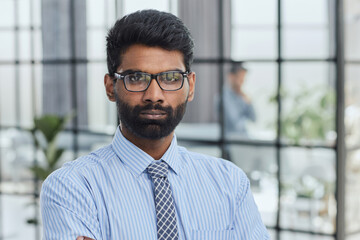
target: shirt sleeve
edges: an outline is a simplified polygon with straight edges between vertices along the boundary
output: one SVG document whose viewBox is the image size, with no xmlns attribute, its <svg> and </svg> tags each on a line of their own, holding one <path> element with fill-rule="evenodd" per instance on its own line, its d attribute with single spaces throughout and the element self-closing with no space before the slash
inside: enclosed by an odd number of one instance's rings
<svg viewBox="0 0 360 240">
<path fill-rule="evenodd" d="M 100 229 L 97 214 L 96 207 L 92 199 L 90 192 L 81 183 L 70 181 L 70 179 L 65 177 L 52 174 L 43 184 L 40 197 L 40 201 L 43 229 L 43 240 L 50 240 L 60 239 L 67 240 L 74 240 L 79 236 L 86 236 L 98 240 L 100 239 Z"/>
<path fill-rule="evenodd" d="M 271 239 L 269 235 L 266 228 L 263 223 L 259 212 L 255 202 L 251 193 L 249 180 L 245 176 L 245 182 L 238 194 L 236 199 L 237 209 L 236 209 L 234 226 L 235 234 L 235 239 L 254 240 L 266 240 Z"/>
<path fill-rule="evenodd" d="M 255 122 L 256 120 L 256 116 L 254 108 L 252 103 L 246 103 L 244 102 L 245 111 L 244 111 L 247 118 L 252 121 Z"/>
</svg>

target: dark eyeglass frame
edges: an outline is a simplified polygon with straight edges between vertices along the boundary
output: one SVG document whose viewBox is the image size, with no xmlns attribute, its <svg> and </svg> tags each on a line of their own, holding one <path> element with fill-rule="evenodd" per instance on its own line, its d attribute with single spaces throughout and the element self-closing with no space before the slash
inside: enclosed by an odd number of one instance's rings
<svg viewBox="0 0 360 240">
<path fill-rule="evenodd" d="M 177 91 L 181 89 L 183 87 L 185 78 L 188 78 L 188 75 L 192 72 L 186 71 L 187 72 L 179 71 L 170 71 L 162 72 L 155 74 L 145 73 L 147 72 L 134 71 L 126 72 L 126 71 L 122 73 L 114 72 L 115 80 L 120 79 L 118 80 L 123 80 L 124 84 L 126 90 L 130 92 L 143 92 L 147 90 L 151 83 L 153 79 L 155 79 L 159 87 L 164 91 Z M 131 74 L 135 74 L 138 73 L 144 74 L 151 77 L 151 78 L 146 87 L 144 90 L 136 91 L 127 89 L 126 82 L 124 81 L 125 77 Z M 174 73 L 174 72 L 179 73 L 183 76 L 182 82 L 180 87 L 176 89 L 171 90 L 165 89 L 162 87 L 161 86 L 158 77 L 159 76 L 163 74 Z"/>
</svg>

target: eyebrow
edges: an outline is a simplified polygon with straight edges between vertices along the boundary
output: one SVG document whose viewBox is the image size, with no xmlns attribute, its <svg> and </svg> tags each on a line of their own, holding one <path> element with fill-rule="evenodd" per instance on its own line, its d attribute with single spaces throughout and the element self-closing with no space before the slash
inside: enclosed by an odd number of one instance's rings
<svg viewBox="0 0 360 240">
<path fill-rule="evenodd" d="M 140 72 L 150 74 L 150 73 L 137 69 L 128 69 L 124 71 L 119 74 L 123 74 L 122 75 L 131 73 Z M 157 74 L 165 72 L 177 71 L 181 72 L 186 72 L 186 70 L 184 71 L 182 69 L 176 68 L 175 69 L 171 69 L 164 71 L 156 73 Z"/>
<path fill-rule="evenodd" d="M 136 72 L 142 72 L 138 70 L 127 69 L 129 70 L 126 70 L 122 72 L 119 73 L 122 74 L 122 75 Z"/>
</svg>

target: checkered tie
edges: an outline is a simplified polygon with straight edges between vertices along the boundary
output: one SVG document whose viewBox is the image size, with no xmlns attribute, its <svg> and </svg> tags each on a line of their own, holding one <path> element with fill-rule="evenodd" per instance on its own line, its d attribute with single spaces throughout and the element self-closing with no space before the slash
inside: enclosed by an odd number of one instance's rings
<svg viewBox="0 0 360 240">
<path fill-rule="evenodd" d="M 177 223 L 176 219 L 174 202 L 172 197 L 172 193 L 170 188 L 170 184 L 167 177 L 168 169 L 168 165 L 164 162 L 155 162 L 147 168 L 150 175 L 153 181 L 155 188 L 155 202 L 157 221 L 157 234 L 159 240 L 178 240 L 178 236 Z"/>
</svg>

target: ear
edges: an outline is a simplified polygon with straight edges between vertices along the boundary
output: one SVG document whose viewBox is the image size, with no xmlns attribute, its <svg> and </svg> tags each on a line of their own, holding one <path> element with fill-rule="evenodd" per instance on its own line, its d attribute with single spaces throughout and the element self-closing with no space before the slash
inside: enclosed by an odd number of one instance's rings
<svg viewBox="0 0 360 240">
<path fill-rule="evenodd" d="M 193 100 L 194 98 L 195 88 L 196 76 L 195 72 L 191 72 L 191 74 L 190 72 L 188 76 L 189 88 L 188 101 L 189 102 Z"/>
<path fill-rule="evenodd" d="M 107 73 L 104 77 L 104 84 L 106 92 L 106 94 L 109 100 L 113 102 L 115 102 L 115 96 L 114 87 L 113 78 L 108 74 Z"/>
</svg>

